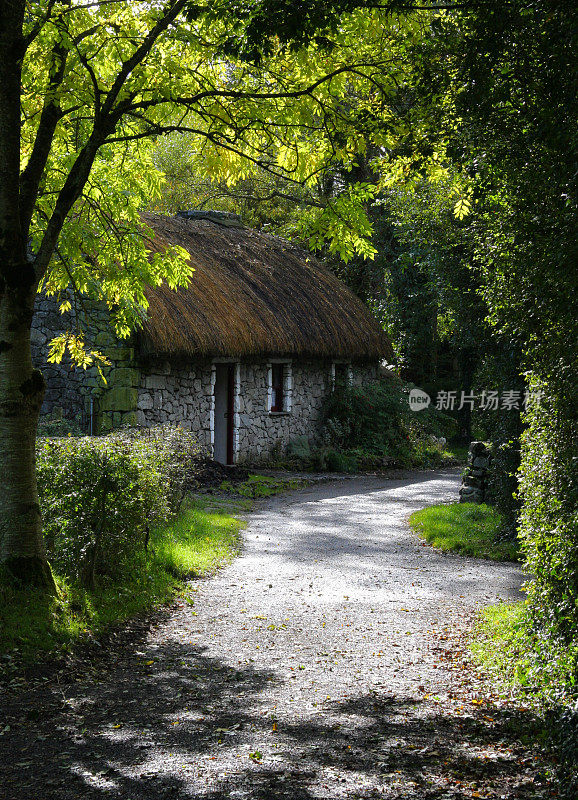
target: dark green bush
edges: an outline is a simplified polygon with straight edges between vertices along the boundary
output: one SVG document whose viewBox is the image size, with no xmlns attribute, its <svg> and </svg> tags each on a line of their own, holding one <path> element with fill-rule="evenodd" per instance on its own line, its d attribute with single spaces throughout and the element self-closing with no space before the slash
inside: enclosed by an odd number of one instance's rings
<svg viewBox="0 0 578 800">
<path fill-rule="evenodd" d="M 411 386 L 388 379 L 359 386 L 339 386 L 328 400 L 324 410 L 323 440 L 325 468 L 341 471 L 355 471 L 359 468 L 366 469 L 377 469 L 390 466 L 417 466 L 436 467 L 444 461 L 444 438 L 454 432 L 455 422 L 433 409 L 417 412 L 410 410 L 408 397 Z"/>
<path fill-rule="evenodd" d="M 329 450 L 326 455 L 325 459 L 327 471 L 328 470 L 332 472 L 353 473 L 357 472 L 360 466 L 359 461 L 354 452 L 346 452 L 342 453 L 334 450 Z"/>
<path fill-rule="evenodd" d="M 492 465 L 487 477 L 486 492 L 486 501 L 497 508 L 503 519 L 500 537 L 514 539 L 516 535 L 520 505 L 518 494 L 518 471 L 520 464 L 520 438 L 523 427 L 520 410 L 489 409 L 485 411 L 475 410 L 473 417 L 479 438 L 490 443 L 492 451 Z M 520 354 L 513 349 L 503 349 L 484 358 L 475 379 L 476 394 L 490 390 L 497 391 L 500 397 L 503 391 L 513 390 L 519 392 L 522 399 L 527 386 L 520 374 Z"/>
<path fill-rule="evenodd" d="M 400 390 L 389 382 L 382 381 L 360 386 L 340 386 L 332 394 L 325 405 L 324 442 L 333 449 L 341 451 L 359 449 L 368 454 L 378 456 L 383 459 L 406 461 L 409 457 L 408 434 L 403 420 L 410 413 L 407 399 Z"/>
</svg>

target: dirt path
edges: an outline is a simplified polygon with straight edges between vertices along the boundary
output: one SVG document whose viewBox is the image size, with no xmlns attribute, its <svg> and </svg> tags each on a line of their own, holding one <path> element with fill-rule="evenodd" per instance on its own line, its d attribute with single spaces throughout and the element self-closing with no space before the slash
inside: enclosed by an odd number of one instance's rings
<svg viewBox="0 0 578 800">
<path fill-rule="evenodd" d="M 484 604 L 518 597 L 521 574 L 516 566 L 442 555 L 425 546 L 410 532 L 405 520 L 414 509 L 456 497 L 459 479 L 455 472 L 410 474 L 397 480 L 363 478 L 319 486 L 265 502 L 250 519 L 243 556 L 215 578 L 193 585 L 194 607 L 184 604 L 159 617 L 152 629 L 133 627 L 132 641 L 113 646 L 111 657 L 86 666 L 88 675 L 14 696 L 4 718 L 11 728 L 0 737 L 0 797 L 18 800 L 188 798 L 246 800 L 336 798 L 536 798 L 548 795 L 537 754 L 520 743 L 515 732 L 532 720 L 500 703 L 488 706 L 477 684 L 461 669 L 461 640 L 474 611 Z"/>
</svg>

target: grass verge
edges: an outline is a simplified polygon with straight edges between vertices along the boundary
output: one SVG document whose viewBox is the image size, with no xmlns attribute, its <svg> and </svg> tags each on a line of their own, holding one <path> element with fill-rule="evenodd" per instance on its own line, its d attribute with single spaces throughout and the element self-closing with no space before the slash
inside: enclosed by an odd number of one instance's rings
<svg viewBox="0 0 578 800">
<path fill-rule="evenodd" d="M 118 580 L 102 579 L 96 591 L 90 592 L 74 584 L 65 576 L 55 575 L 59 596 L 50 598 L 36 591 L 20 591 L 6 584 L 0 585 L 0 652 L 6 665 L 14 661 L 29 663 L 48 655 L 54 657 L 70 650 L 76 642 L 90 635 L 96 635 L 109 627 L 169 601 L 177 595 L 187 596 L 186 579 L 208 575 L 232 560 L 239 550 L 241 521 L 235 518 L 224 503 L 219 509 L 210 508 L 201 500 L 193 500 L 172 523 L 152 531 L 148 553 L 140 553 L 130 565 L 128 573 Z"/>
<path fill-rule="evenodd" d="M 524 666 L 525 646 L 524 622 L 526 610 L 524 601 L 512 603 L 502 603 L 487 607 L 479 614 L 470 645 L 470 649 L 476 662 L 503 685 L 509 688 L 526 683 L 526 670 Z"/>
<path fill-rule="evenodd" d="M 544 635 L 543 627 L 536 625 L 527 602 L 522 601 L 514 603 L 503 603 L 485 608 L 479 615 L 470 644 L 470 648 L 476 662 L 501 683 L 537 703 L 550 707 L 576 702 L 578 695 L 577 681 L 578 675 L 578 641 L 573 640 L 566 642 Z M 575 732 L 578 738 L 578 725 Z"/>
<path fill-rule="evenodd" d="M 499 535 L 502 519 L 498 511 L 485 504 L 454 503 L 437 505 L 415 512 L 409 519 L 412 529 L 433 546 L 445 551 L 454 551 L 464 555 L 500 561 L 515 561 L 520 559 L 518 543 L 510 540 L 500 540 Z"/>
<path fill-rule="evenodd" d="M 531 610 L 527 602 L 520 601 L 515 603 L 503 603 L 485 608 L 478 617 L 469 646 L 473 658 L 492 678 L 493 683 L 500 692 L 505 693 L 525 707 L 531 707 L 536 714 L 537 733 L 555 754 L 557 789 L 555 796 L 563 800 L 576 800 L 578 796 L 578 641 L 554 643 L 532 619 Z"/>
<path fill-rule="evenodd" d="M 300 488 L 309 485 L 310 482 L 305 479 L 300 478 L 278 477 L 268 476 L 256 474 L 250 474 L 247 480 L 239 483 L 233 483 L 229 481 L 224 482 L 219 486 L 220 490 L 232 495 L 245 498 L 260 498 L 269 497 L 287 491 Z"/>
</svg>

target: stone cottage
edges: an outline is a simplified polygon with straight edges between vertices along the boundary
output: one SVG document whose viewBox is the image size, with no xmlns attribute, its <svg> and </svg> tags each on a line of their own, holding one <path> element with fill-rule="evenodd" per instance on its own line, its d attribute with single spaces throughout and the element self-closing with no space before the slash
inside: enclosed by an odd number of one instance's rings
<svg viewBox="0 0 578 800">
<path fill-rule="evenodd" d="M 284 240 L 244 228 L 236 216 L 211 212 L 186 212 L 173 218 L 143 215 L 155 233 L 154 248 L 160 251 L 168 244 L 186 248 L 195 269 L 189 288 L 172 291 L 165 285 L 147 291 L 149 306 L 143 327 L 128 340 L 116 340 L 104 311 L 93 310 L 83 324 L 88 336 L 111 361 L 105 385 L 95 372 L 46 363 L 47 344 L 56 334 L 72 327 L 52 298 L 38 297 L 33 333 L 34 355 L 48 382 L 43 412 L 61 409 L 65 417 L 78 417 L 88 432 L 104 432 L 124 424 L 150 426 L 171 421 L 190 429 L 219 462 L 228 463 L 264 459 L 275 449 L 280 452 L 295 437 L 316 438 L 323 402 L 339 379 L 360 383 L 375 379 L 380 361 L 391 356 L 391 347 L 386 335 L 361 301 L 311 254 Z"/>
</svg>

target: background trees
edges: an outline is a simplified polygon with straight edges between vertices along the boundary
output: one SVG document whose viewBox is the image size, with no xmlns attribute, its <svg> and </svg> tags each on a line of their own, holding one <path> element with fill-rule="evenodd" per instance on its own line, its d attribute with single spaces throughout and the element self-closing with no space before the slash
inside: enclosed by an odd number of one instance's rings
<svg viewBox="0 0 578 800">
<path fill-rule="evenodd" d="M 520 534 L 526 553 L 528 570 L 535 576 L 529 585 L 530 612 L 540 635 L 533 639 L 544 663 L 569 647 L 578 632 L 578 530 L 577 371 L 578 336 L 577 203 L 578 159 L 576 125 L 578 108 L 577 9 L 570 1 L 535 2 L 528 5 L 520 2 L 469 9 L 444 22 L 445 46 L 452 54 L 459 83 L 456 112 L 460 117 L 450 144 L 468 166 L 477 203 L 473 225 L 475 261 L 482 274 L 482 291 L 494 330 L 507 341 L 528 386 L 543 393 L 542 402 L 531 407 L 525 418 L 526 431 L 522 434 L 520 481 Z M 575 652 L 565 666 L 566 680 L 576 682 L 578 666 Z"/>
</svg>

